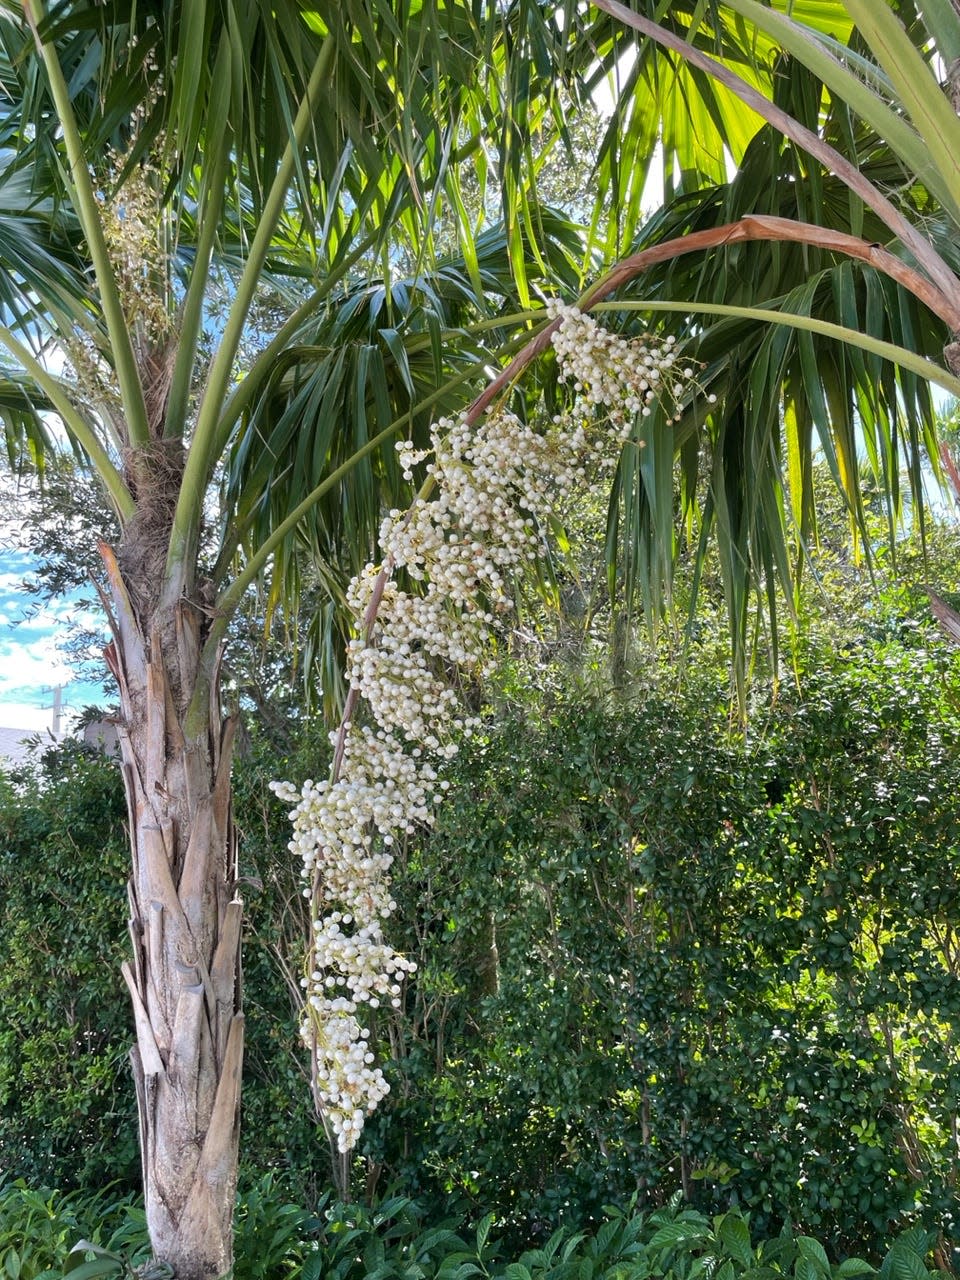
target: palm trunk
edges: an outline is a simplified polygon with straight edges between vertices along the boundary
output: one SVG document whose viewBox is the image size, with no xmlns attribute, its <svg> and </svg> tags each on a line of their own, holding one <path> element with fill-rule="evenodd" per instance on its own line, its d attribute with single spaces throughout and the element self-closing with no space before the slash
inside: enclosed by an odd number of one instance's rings
<svg viewBox="0 0 960 1280">
<path fill-rule="evenodd" d="M 122 967 L 133 1005 L 137 1041 L 131 1053 L 137 1095 L 147 1222 L 155 1259 L 171 1265 L 178 1280 L 212 1280 L 230 1270 L 238 1143 L 243 1026 L 240 974 L 241 901 L 236 894 L 235 845 L 231 820 L 230 769 L 234 722 L 221 716 L 217 680 L 212 681 L 205 726 L 188 732 L 186 712 L 197 684 L 204 614 L 185 600 L 164 621 L 153 614 L 148 635 L 140 618 L 152 615 L 135 606 L 123 580 L 135 582 L 128 564 L 122 576 L 112 551 L 101 547 L 109 583 L 113 640 L 106 656 L 119 685 L 122 712 L 119 733 L 129 816 L 132 868 L 129 890 L 133 962 Z"/>
</svg>

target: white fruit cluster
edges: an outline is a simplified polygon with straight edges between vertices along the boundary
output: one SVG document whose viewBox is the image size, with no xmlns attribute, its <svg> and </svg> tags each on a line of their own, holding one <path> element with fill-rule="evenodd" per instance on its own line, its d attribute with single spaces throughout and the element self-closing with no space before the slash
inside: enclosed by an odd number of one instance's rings
<svg viewBox="0 0 960 1280">
<path fill-rule="evenodd" d="M 680 401 L 696 373 L 691 366 L 679 366 L 675 338 L 671 335 L 661 340 L 652 337 L 630 340 L 603 328 L 576 309 L 552 301 L 547 304 L 548 315 L 560 321 L 552 340 L 563 376 L 572 383 L 581 400 L 605 408 L 612 419 L 619 422 L 636 416 L 649 417 L 656 399 L 667 406 L 674 420 L 680 419 Z M 716 395 L 707 396 L 708 403 L 716 402 Z"/>
<path fill-rule="evenodd" d="M 312 911 L 312 944 L 308 961 L 303 1036 L 313 1052 L 316 1093 L 342 1153 L 354 1147 L 365 1120 L 390 1087 L 376 1063 L 360 1010 L 399 1004 L 402 981 L 416 966 L 384 942 L 383 924 L 396 908 L 388 879 L 398 839 L 431 822 L 448 783 L 436 771 L 474 726 L 450 680 L 456 670 L 477 671 L 499 618 L 512 608 L 513 581 L 520 566 L 540 553 L 547 521 L 572 496 L 581 496 L 613 468 L 637 415 L 647 412 L 658 387 L 668 383 L 675 401 L 692 371 L 676 372 L 672 342 L 630 341 L 606 332 L 588 315 L 554 306 L 550 315 L 560 322 L 552 338 L 563 376 L 573 382 L 581 403 L 577 419 L 557 417 L 542 435 L 507 410 L 497 410 L 481 421 L 441 419 L 431 433 L 431 450 L 417 451 L 408 442 L 397 445 L 406 480 L 423 463 L 428 479 L 409 511 L 391 510 L 380 527 L 381 565 L 369 565 L 351 583 L 346 597 L 357 623 L 346 666 L 353 705 L 365 706 L 364 724 L 357 724 L 354 710 L 332 737 L 337 761 L 329 781 L 304 783 L 299 792 L 287 782 L 272 784 L 280 797 L 294 804 L 292 851 L 301 857 Z M 397 581 L 397 570 L 417 588 L 409 591 Z"/>
</svg>

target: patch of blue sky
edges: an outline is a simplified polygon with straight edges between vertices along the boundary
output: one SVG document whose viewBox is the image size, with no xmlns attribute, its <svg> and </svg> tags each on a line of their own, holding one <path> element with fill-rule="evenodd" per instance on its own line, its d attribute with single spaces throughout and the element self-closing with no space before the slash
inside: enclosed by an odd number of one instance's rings
<svg viewBox="0 0 960 1280">
<path fill-rule="evenodd" d="M 42 603 L 23 589 L 24 580 L 29 577 L 34 566 L 29 554 L 15 549 L 3 549 L 0 553 L 0 727 L 41 730 L 51 728 L 53 692 L 58 685 L 63 689 L 64 728 L 69 727 L 70 718 L 90 704 L 103 705 L 107 700 L 99 683 L 76 673 L 61 645 L 71 625 L 78 624 L 92 629 L 102 627 L 102 621 L 81 592 Z"/>
</svg>

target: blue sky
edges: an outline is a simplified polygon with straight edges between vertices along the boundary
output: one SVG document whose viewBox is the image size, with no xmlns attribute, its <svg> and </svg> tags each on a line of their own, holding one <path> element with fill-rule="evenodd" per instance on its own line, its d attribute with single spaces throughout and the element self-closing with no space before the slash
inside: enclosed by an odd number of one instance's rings
<svg viewBox="0 0 960 1280">
<path fill-rule="evenodd" d="M 92 626 L 101 625 L 101 619 L 76 597 L 61 598 L 37 608 L 36 599 L 19 588 L 32 569 L 30 555 L 19 551 L 0 549 L 0 727 L 41 730 L 50 726 L 52 694 L 54 685 L 62 684 L 66 727 L 70 712 L 77 712 L 90 703 L 102 705 L 106 700 L 99 684 L 80 680 L 71 669 L 59 646 L 71 621 L 78 620 Z"/>
</svg>

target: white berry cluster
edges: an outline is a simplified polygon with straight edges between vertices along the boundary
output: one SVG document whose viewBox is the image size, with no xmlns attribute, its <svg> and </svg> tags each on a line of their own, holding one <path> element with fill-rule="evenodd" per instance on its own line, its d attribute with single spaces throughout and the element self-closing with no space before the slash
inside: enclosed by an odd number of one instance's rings
<svg viewBox="0 0 960 1280">
<path fill-rule="evenodd" d="M 303 1034 L 314 1055 L 314 1077 L 319 1100 L 342 1153 L 353 1149 L 364 1122 L 390 1087 L 376 1064 L 360 1010 L 399 1004 L 402 981 L 416 966 L 385 943 L 382 927 L 397 905 L 391 895 L 389 877 L 397 840 L 430 822 L 448 784 L 436 772 L 475 724 L 465 712 L 453 677 L 481 667 L 499 617 L 512 609 L 513 582 L 522 564 L 540 554 L 548 518 L 594 485 L 613 467 L 634 422 L 668 378 L 675 397 L 692 371 L 676 371 L 672 343 L 632 342 L 608 333 L 575 309 L 551 308 L 559 323 L 552 339 L 562 371 L 591 412 L 555 418 L 543 434 L 503 408 L 476 422 L 472 414 L 436 423 L 429 450 L 417 451 L 408 442 L 397 445 L 406 480 L 424 463 L 427 480 L 410 509 L 389 511 L 380 529 L 381 564 L 368 566 L 350 583 L 346 599 L 357 621 L 346 661 L 352 708 L 332 738 L 336 761 L 329 781 L 307 781 L 298 792 L 288 783 L 272 784 L 280 797 L 294 804 L 292 851 L 301 857 L 312 917 L 312 943 L 308 960 Z"/>
<path fill-rule="evenodd" d="M 547 304 L 548 314 L 560 321 L 552 340 L 563 375 L 582 399 L 593 405 L 602 405 L 615 421 L 631 420 L 637 415 L 650 417 L 654 401 L 659 399 L 675 422 L 680 420 L 680 401 L 696 374 L 692 367 L 679 365 L 675 338 L 671 335 L 661 340 L 651 336 L 632 341 L 603 328 L 590 315 L 552 301 Z M 707 396 L 709 404 L 716 402 L 716 395 Z"/>
</svg>

